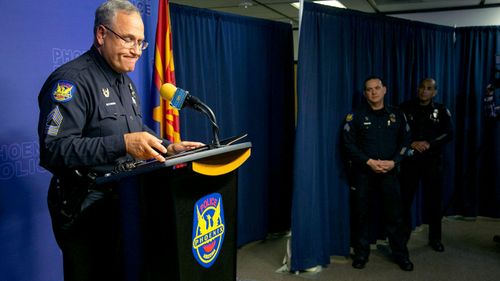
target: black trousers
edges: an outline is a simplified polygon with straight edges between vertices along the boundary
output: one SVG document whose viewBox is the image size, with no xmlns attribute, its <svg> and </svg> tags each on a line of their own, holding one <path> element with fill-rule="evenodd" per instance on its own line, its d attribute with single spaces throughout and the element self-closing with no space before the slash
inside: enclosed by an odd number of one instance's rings
<svg viewBox="0 0 500 281">
<path fill-rule="evenodd" d="M 372 230 L 371 216 L 373 212 L 372 207 L 374 198 L 381 198 L 379 204 L 382 208 L 382 214 L 385 232 L 388 238 L 394 259 L 408 258 L 408 251 L 404 235 L 404 227 L 402 217 L 402 201 L 400 191 L 400 185 L 397 173 L 395 170 L 385 174 L 379 174 L 363 169 L 364 170 L 355 172 L 353 180 L 354 189 L 351 194 L 352 198 L 353 232 L 353 241 L 352 245 L 356 256 L 361 257 L 368 258 L 370 251 L 370 241 Z"/>
<path fill-rule="evenodd" d="M 415 195 L 421 183 L 424 204 L 423 209 L 424 221 L 428 223 L 429 227 L 429 236 L 428 238 L 430 242 L 440 242 L 442 233 L 441 221 L 443 214 L 442 206 L 443 196 L 443 164 L 442 155 L 438 154 L 426 154 L 422 155 L 416 155 L 403 161 L 401 167 L 401 175 L 402 193 L 404 205 L 404 212 L 405 234 L 407 240 L 409 240 L 412 229 L 412 214 L 411 210 Z"/>
<path fill-rule="evenodd" d="M 64 280 L 69 281 L 123 280 L 125 280 L 123 274 L 123 253 L 119 202 L 117 197 L 113 193 L 108 196 L 95 202 L 86 209 L 71 228 L 64 230 L 58 227 L 57 222 L 53 219 L 53 227 L 57 242 L 63 254 Z"/>
</svg>

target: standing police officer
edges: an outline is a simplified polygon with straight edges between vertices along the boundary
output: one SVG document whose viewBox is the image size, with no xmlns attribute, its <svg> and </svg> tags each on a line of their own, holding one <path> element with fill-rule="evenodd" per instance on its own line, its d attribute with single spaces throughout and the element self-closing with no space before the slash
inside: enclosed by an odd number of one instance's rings
<svg viewBox="0 0 500 281">
<path fill-rule="evenodd" d="M 123 253 L 121 249 L 119 203 L 114 184 L 96 187 L 85 176 L 92 167 L 102 165 L 112 165 L 125 161 L 137 159 L 141 160 L 153 158 L 159 161 L 165 161 L 164 154 L 173 154 L 203 145 L 197 142 L 170 143 L 155 136 L 153 131 L 143 124 L 139 99 L 135 85 L 126 73 L 134 70 L 137 61 L 147 46 L 144 36 L 144 27 L 139 10 L 128 1 L 113 0 L 100 4 L 95 14 L 93 45 L 87 53 L 55 70 L 45 82 L 38 96 L 40 112 L 38 128 L 40 147 L 40 164 L 53 174 L 49 189 L 48 200 L 54 234 L 63 254 L 64 280 L 123 280 Z"/>
<path fill-rule="evenodd" d="M 422 183 L 424 199 L 424 212 L 427 216 L 429 227 L 428 243 L 436 252 L 444 252 L 444 246 L 441 241 L 442 200 L 443 186 L 443 146 L 451 140 L 453 134 L 450 111 L 443 105 L 432 101 L 437 93 L 437 86 L 435 80 L 431 78 L 425 78 L 419 84 L 417 97 L 405 102 L 400 106 L 407 116 L 411 131 L 411 142 L 412 156 L 406 158 L 402 164 L 402 190 L 405 213 L 404 217 L 407 242 L 410 238 L 412 228 L 411 209 L 414 197 L 420 183 Z"/>
<path fill-rule="evenodd" d="M 370 252 L 370 217 L 371 213 L 370 206 L 375 196 L 380 196 L 386 232 L 395 261 L 403 271 L 413 271 L 413 264 L 409 259 L 408 251 L 404 237 L 402 215 L 402 205 L 398 175 L 398 166 L 405 154 L 406 147 L 409 143 L 409 129 L 404 114 L 396 108 L 384 106 L 384 97 L 386 93 L 386 88 L 379 77 L 370 77 L 365 80 L 364 87 L 364 95 L 367 101 L 347 116 L 343 132 L 344 145 L 352 164 L 353 225 L 354 239 L 353 243 L 354 256 L 352 266 L 358 269 L 365 268 Z"/>
</svg>

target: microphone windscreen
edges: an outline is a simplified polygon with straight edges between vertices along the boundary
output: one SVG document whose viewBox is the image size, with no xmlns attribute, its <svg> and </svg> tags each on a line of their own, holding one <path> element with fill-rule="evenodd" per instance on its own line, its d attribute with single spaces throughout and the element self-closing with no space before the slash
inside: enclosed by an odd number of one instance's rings
<svg viewBox="0 0 500 281">
<path fill-rule="evenodd" d="M 172 100 L 177 89 L 177 87 L 170 83 L 166 83 L 162 85 L 160 89 L 160 96 L 168 101 L 172 101 Z"/>
</svg>

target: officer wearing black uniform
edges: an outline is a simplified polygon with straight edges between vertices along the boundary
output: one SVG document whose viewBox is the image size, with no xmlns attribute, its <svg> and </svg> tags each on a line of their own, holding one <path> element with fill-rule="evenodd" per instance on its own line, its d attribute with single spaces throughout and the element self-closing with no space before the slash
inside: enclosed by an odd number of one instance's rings
<svg viewBox="0 0 500 281">
<path fill-rule="evenodd" d="M 413 270 L 413 265 L 409 259 L 409 254 L 403 234 L 402 213 L 402 205 L 398 175 L 398 167 L 406 152 L 406 147 L 409 143 L 409 129 L 404 114 L 398 109 L 388 106 L 384 106 L 384 97 L 386 93 L 386 88 L 379 77 L 369 77 L 365 82 L 364 94 L 367 101 L 347 116 L 343 132 L 344 145 L 352 165 L 353 225 L 354 239 L 353 243 L 354 255 L 352 266 L 359 269 L 364 268 L 368 260 L 370 249 L 370 206 L 375 195 L 379 195 L 381 199 L 382 213 L 386 231 L 392 251 L 393 257 L 402 270 L 409 271 Z"/>
<path fill-rule="evenodd" d="M 429 226 L 429 245 L 436 251 L 441 252 L 445 250 L 441 240 L 441 223 L 443 212 L 442 208 L 443 192 L 443 146 L 452 139 L 453 132 L 450 112 L 444 105 L 434 102 L 433 98 L 437 93 L 437 85 L 433 78 L 426 78 L 420 82 L 418 90 L 418 97 L 401 104 L 401 108 L 405 113 L 411 129 L 412 138 L 410 156 L 403 161 L 401 179 L 405 213 L 404 217 L 406 229 L 406 240 L 410 239 L 412 227 L 411 208 L 416 191 L 421 183 L 423 188 L 424 202 L 424 210 Z"/>
<path fill-rule="evenodd" d="M 135 64 L 148 44 L 144 39 L 144 26 L 138 9 L 128 1 L 114 0 L 103 3 L 96 11 L 93 46 L 88 52 L 55 70 L 44 83 L 38 97 L 40 112 L 38 128 L 40 147 L 40 164 L 53 174 L 48 193 L 48 204 L 56 240 L 63 254 L 65 280 L 124 280 L 122 266 L 123 258 L 121 249 L 119 203 L 114 185 L 95 186 L 88 174 L 93 167 L 105 165 L 113 166 L 124 161 L 154 159 L 165 162 L 164 155 L 176 153 L 201 146 L 199 142 L 181 142 L 172 144 L 155 136 L 153 132 L 143 124 L 140 102 L 135 85 L 126 73 L 134 70 Z"/>
</svg>

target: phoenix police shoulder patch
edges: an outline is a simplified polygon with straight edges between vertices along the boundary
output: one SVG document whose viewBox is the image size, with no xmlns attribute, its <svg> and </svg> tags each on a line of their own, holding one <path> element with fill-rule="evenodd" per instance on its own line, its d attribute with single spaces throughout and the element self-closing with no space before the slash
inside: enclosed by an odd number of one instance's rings
<svg viewBox="0 0 500 281">
<path fill-rule="evenodd" d="M 225 223 L 222 199 L 221 195 L 218 193 L 212 193 L 198 200 L 195 204 L 194 208 L 193 223 L 192 246 L 192 251 L 195 258 L 199 264 L 206 268 L 211 267 L 216 260 L 222 247 L 225 233 Z"/>
<path fill-rule="evenodd" d="M 59 102 L 64 103 L 69 101 L 73 98 L 73 94 L 74 94 L 76 90 L 76 86 L 72 83 L 64 80 L 59 80 L 54 87 L 52 91 L 52 98 L 55 102 Z"/>
<path fill-rule="evenodd" d="M 349 122 L 353 120 L 353 113 L 349 113 L 346 117 L 346 122 Z"/>
</svg>

